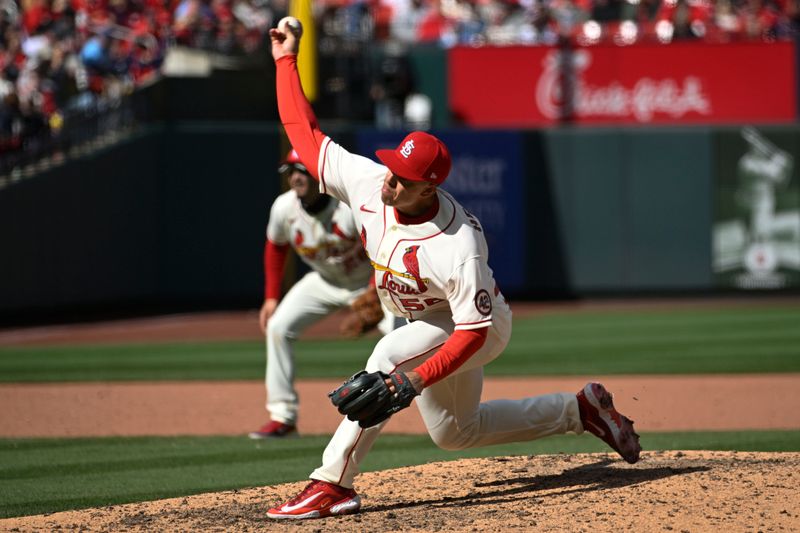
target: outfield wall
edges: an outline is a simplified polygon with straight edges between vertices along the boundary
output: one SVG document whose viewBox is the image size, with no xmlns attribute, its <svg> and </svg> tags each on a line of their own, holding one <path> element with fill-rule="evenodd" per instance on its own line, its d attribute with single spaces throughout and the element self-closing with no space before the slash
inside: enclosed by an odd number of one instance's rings
<svg viewBox="0 0 800 533">
<path fill-rule="evenodd" d="M 800 287 L 800 190 L 795 162 L 800 158 L 800 126 L 749 128 L 730 127 L 509 130 L 434 130 L 451 146 L 455 171 L 446 186 L 483 221 L 491 252 L 490 263 L 504 292 L 517 298 L 741 290 L 778 291 Z M 0 191 L 0 318 L 82 308 L 117 309 L 132 305 L 195 307 L 256 307 L 263 296 L 262 252 L 269 205 L 281 188 L 274 172 L 282 153 L 279 126 L 273 123 L 177 123 L 150 129 L 127 141 L 9 186 Z M 404 134 L 362 130 L 329 130 L 334 138 L 363 154 L 396 143 Z"/>
<path fill-rule="evenodd" d="M 65 311 L 111 313 L 134 307 L 141 308 L 254 305 L 261 296 L 263 242 L 269 205 L 280 189 L 274 177 L 275 162 L 279 159 L 280 136 L 276 124 L 225 126 L 194 123 L 152 128 L 132 139 L 13 184 L 0 191 L 0 316 L 11 322 L 23 316 L 49 316 L 63 318 Z"/>
</svg>

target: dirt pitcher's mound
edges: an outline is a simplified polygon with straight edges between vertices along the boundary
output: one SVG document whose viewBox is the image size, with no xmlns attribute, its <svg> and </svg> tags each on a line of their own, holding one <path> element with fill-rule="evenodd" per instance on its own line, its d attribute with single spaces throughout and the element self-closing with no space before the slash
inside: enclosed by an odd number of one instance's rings
<svg viewBox="0 0 800 533">
<path fill-rule="evenodd" d="M 650 452 L 636 465 L 629 465 L 608 454 L 596 454 L 500 457 L 431 464 L 364 474 L 358 480 L 357 487 L 364 501 L 361 514 L 317 520 L 281 522 L 266 519 L 266 508 L 292 497 L 306 482 L 47 515 L 0 520 L 0 531 L 72 530 L 89 531 L 241 531 L 271 530 L 299 532 L 408 531 L 455 531 L 504 532 L 510 530 L 567 531 L 796 531 L 800 522 L 800 494 L 796 487 L 800 470 L 800 453 Z"/>
</svg>

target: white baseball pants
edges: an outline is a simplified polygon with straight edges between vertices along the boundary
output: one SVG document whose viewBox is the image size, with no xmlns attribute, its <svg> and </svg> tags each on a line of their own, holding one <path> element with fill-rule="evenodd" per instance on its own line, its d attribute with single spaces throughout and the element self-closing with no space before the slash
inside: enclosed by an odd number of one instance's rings
<svg viewBox="0 0 800 533">
<path fill-rule="evenodd" d="M 492 326 L 484 346 L 453 374 L 424 390 L 416 402 L 430 436 L 436 445 L 444 449 L 454 450 L 497 444 L 533 440 L 550 435 L 583 431 L 575 393 L 557 393 L 515 400 L 497 400 L 480 403 L 483 379 L 483 366 L 499 356 L 509 340 L 511 331 L 511 313 L 507 306 L 503 310 L 495 308 Z M 405 325 L 386 335 L 377 345 L 366 365 L 366 370 L 390 373 L 396 369 L 410 371 L 435 353 L 453 332 L 452 318 L 446 314 L 438 314 Z M 361 462 L 371 448 L 385 423 L 366 429 L 344 418 L 323 454 L 322 464 L 309 477 L 351 488 Z"/>
<path fill-rule="evenodd" d="M 298 281 L 287 293 L 281 301 L 267 324 L 266 337 L 266 377 L 265 382 L 267 394 L 266 408 L 273 420 L 293 425 L 297 423 L 298 405 L 298 395 L 294 385 L 294 359 L 293 344 L 304 330 L 336 310 L 349 305 L 356 298 L 365 291 L 366 286 L 354 290 L 335 286 L 325 280 L 315 271 L 311 271 Z M 385 318 L 377 328 L 383 333 L 391 331 L 394 326 L 394 316 L 385 310 Z"/>
</svg>

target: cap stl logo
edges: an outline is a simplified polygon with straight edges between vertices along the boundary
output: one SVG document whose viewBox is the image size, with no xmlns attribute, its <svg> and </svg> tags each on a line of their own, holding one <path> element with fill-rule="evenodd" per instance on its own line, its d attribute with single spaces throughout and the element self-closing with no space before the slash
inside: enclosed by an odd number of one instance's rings
<svg viewBox="0 0 800 533">
<path fill-rule="evenodd" d="M 401 155 L 403 155 L 403 157 L 408 158 L 414 148 L 414 141 L 412 140 L 408 140 L 403 146 L 400 150 Z"/>
</svg>

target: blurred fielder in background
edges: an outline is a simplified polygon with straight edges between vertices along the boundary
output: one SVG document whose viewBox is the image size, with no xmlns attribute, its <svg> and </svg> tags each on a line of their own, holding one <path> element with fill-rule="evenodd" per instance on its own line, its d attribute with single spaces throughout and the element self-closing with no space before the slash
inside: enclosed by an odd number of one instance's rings
<svg viewBox="0 0 800 533">
<path fill-rule="evenodd" d="M 270 211 L 264 255 L 265 298 L 259 314 L 259 326 L 266 335 L 267 366 L 266 371 L 267 409 L 271 419 L 262 427 L 248 435 L 254 439 L 282 437 L 296 433 L 298 414 L 298 395 L 294 387 L 294 362 L 293 343 L 306 328 L 338 309 L 351 305 L 353 311 L 341 325 L 341 332 L 348 337 L 357 337 L 376 327 L 384 334 L 392 329 L 394 317 L 382 308 L 374 288 L 370 283 L 372 269 L 363 251 L 350 209 L 343 203 L 319 191 L 309 172 L 292 149 L 279 168 L 280 175 L 287 177 L 290 189 L 276 198 Z M 285 264 L 290 246 L 312 270 L 296 283 L 279 303 Z"/>
<path fill-rule="evenodd" d="M 384 336 L 376 346 L 363 370 L 331 394 L 331 400 L 347 418 L 340 423 L 307 487 L 291 500 L 268 510 L 268 517 L 280 519 L 303 519 L 358 512 L 362 503 L 353 486 L 359 467 L 390 415 L 408 406 L 414 398 L 430 436 L 439 447 L 451 450 L 538 439 L 550 435 L 588 430 L 605 441 L 630 464 L 639 460 L 640 444 L 632 422 L 615 410 L 610 393 L 599 383 L 590 383 L 577 393 L 555 393 L 515 400 L 497 400 L 481 403 L 483 367 L 501 354 L 511 335 L 511 310 L 497 286 L 488 263 L 488 250 L 480 222 L 439 186 L 446 180 L 452 163 L 445 143 L 425 132 L 411 132 L 397 148 L 375 152 L 382 164 L 348 152 L 320 131 L 314 113 L 303 92 L 296 66 L 300 32 L 281 24 L 270 32 L 276 69 L 278 107 L 282 122 L 294 147 L 319 182 L 321 190 L 350 205 L 366 252 L 374 267 L 379 298 L 397 316 L 407 318 L 407 324 Z"/>
</svg>

